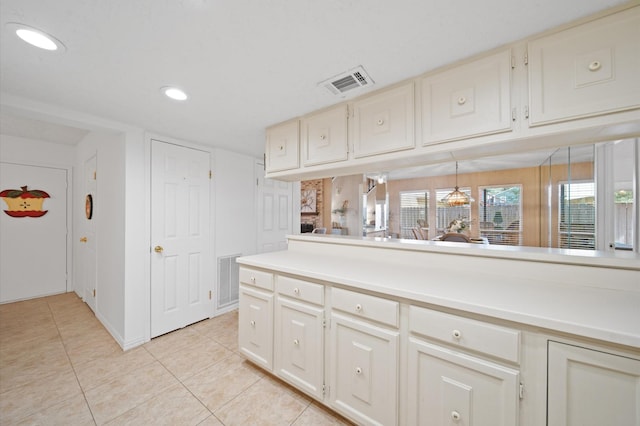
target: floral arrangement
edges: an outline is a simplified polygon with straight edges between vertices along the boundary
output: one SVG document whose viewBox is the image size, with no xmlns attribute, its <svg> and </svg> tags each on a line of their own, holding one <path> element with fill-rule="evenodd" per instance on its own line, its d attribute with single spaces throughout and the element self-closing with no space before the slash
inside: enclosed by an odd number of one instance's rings
<svg viewBox="0 0 640 426">
<path fill-rule="evenodd" d="M 454 233 L 461 233 L 468 229 L 470 224 L 467 220 L 458 218 L 452 221 L 449 225 L 447 229 L 447 232 Z"/>
</svg>

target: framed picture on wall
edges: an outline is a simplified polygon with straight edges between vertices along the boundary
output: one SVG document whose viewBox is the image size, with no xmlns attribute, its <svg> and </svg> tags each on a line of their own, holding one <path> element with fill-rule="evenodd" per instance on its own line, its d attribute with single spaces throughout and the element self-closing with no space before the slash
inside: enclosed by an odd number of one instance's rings
<svg viewBox="0 0 640 426">
<path fill-rule="evenodd" d="M 317 214 L 317 189 L 303 189 L 301 192 L 301 208 L 300 210 L 302 214 Z"/>
</svg>

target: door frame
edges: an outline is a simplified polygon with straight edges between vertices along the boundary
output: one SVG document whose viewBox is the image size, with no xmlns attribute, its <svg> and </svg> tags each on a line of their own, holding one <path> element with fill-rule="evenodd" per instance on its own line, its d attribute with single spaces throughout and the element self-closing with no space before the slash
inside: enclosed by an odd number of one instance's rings
<svg viewBox="0 0 640 426">
<path fill-rule="evenodd" d="M 73 173 L 73 166 L 69 166 L 38 162 L 10 161 L 2 161 L 2 163 L 17 165 L 57 169 L 66 171 L 66 226 L 67 230 L 66 237 L 66 292 L 75 291 L 78 296 L 82 297 L 79 292 L 84 290 L 75 288 L 75 283 L 78 282 L 75 278 L 76 272 L 74 268 L 74 241 L 73 237 L 74 233 L 74 223 L 73 219 L 74 205 L 74 189 L 75 185 Z"/>
<path fill-rule="evenodd" d="M 145 166 L 144 175 L 145 200 L 144 213 L 144 229 L 145 239 L 147 246 L 145 250 L 144 287 L 142 295 L 144 303 L 140 306 L 144 309 L 143 315 L 146 320 L 144 327 L 144 341 L 147 342 L 151 340 L 151 265 L 153 245 L 151 227 L 151 169 L 152 157 L 151 152 L 152 140 L 172 144 L 186 148 L 195 149 L 209 153 L 210 159 L 210 168 L 213 174 L 210 186 L 209 209 L 210 243 L 211 269 L 212 277 L 217 277 L 218 272 L 215 239 L 215 188 L 214 181 L 216 177 L 214 168 L 215 162 L 215 148 L 210 146 L 205 146 L 157 134 L 149 132 L 145 132 L 144 141 L 144 162 Z M 214 302 L 211 317 L 216 316 L 216 308 Z M 212 290 L 216 286 L 212 284 Z"/>
</svg>

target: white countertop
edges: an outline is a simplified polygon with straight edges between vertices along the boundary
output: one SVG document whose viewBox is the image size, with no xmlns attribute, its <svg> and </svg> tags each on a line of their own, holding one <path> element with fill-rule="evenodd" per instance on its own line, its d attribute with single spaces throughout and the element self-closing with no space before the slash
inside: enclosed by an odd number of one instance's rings
<svg viewBox="0 0 640 426">
<path fill-rule="evenodd" d="M 341 255 L 317 254 L 287 250 L 242 257 L 237 261 L 244 265 L 267 269 L 379 293 L 383 295 L 445 307 L 613 343 L 640 348 L 640 291 L 601 288 L 529 278 L 525 276 L 507 276 L 499 271 L 486 271 L 456 270 L 455 274 L 436 264 L 417 264 L 395 263 L 380 259 L 345 258 Z M 613 263 L 621 263 L 622 268 L 637 266 L 632 257 L 615 258 Z M 545 261 L 543 252 L 533 250 L 535 261 Z M 372 243 L 365 239 L 358 243 L 366 245 Z M 597 263 L 605 260 L 590 259 Z"/>
</svg>

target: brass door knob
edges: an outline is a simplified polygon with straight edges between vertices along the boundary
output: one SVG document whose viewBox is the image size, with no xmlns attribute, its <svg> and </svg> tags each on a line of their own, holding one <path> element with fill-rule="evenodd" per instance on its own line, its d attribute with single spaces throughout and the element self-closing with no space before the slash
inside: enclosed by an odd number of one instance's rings
<svg viewBox="0 0 640 426">
<path fill-rule="evenodd" d="M 88 241 L 87 238 L 88 237 L 81 237 L 80 240 L 81 243 L 86 243 Z"/>
<path fill-rule="evenodd" d="M 157 245 L 154 249 L 154 251 L 157 253 L 162 253 L 163 251 L 163 247 L 158 245 L 158 247 Z"/>
</svg>

